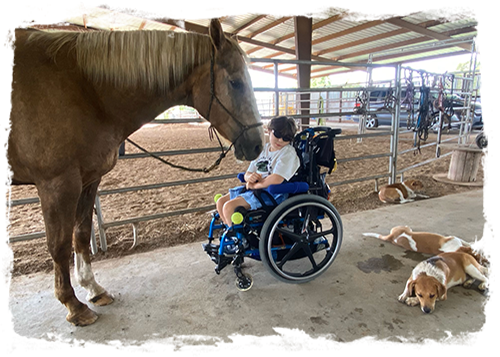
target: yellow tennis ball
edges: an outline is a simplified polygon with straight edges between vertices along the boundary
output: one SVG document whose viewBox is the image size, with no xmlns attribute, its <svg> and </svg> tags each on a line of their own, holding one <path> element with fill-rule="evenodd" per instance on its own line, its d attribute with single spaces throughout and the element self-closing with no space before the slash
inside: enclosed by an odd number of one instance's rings
<svg viewBox="0 0 500 357">
<path fill-rule="evenodd" d="M 216 204 L 217 202 L 222 196 L 222 194 L 218 193 L 220 194 L 216 194 L 214 197 L 214 200 Z"/>
<path fill-rule="evenodd" d="M 231 222 L 234 224 L 241 224 L 243 221 L 243 216 L 240 212 L 236 212 L 231 215 Z"/>
</svg>

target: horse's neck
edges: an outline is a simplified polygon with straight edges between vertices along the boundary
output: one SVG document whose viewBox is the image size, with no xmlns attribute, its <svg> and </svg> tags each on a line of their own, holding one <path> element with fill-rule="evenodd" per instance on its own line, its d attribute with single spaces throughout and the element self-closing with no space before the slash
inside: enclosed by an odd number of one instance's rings
<svg viewBox="0 0 500 357">
<path fill-rule="evenodd" d="M 112 125 L 116 126 L 118 131 L 121 132 L 124 139 L 144 125 L 152 121 L 159 115 L 170 108 L 177 105 L 192 105 L 190 90 L 188 81 L 172 90 L 165 93 L 154 93 L 138 88 L 134 90 L 119 88 L 112 85 L 103 85 L 95 86 L 106 116 Z"/>
<path fill-rule="evenodd" d="M 192 34 L 175 34 L 178 38 L 171 43 L 172 35 L 164 37 L 149 39 L 153 44 L 145 48 L 134 46 L 134 42 L 117 51 L 118 56 L 111 52 L 101 63 L 95 63 L 95 56 L 90 56 L 89 47 L 82 47 L 78 57 L 79 64 L 90 81 L 94 86 L 103 105 L 107 115 L 115 119 L 127 135 L 136 130 L 169 108 L 176 105 L 192 105 L 191 92 L 194 77 L 198 76 L 208 68 L 211 51 L 211 43 L 207 36 Z M 124 36 L 126 40 L 143 41 L 146 34 L 135 33 L 136 38 Z M 158 32 L 158 36 L 166 34 Z M 135 62 L 135 57 L 140 59 Z M 161 59 L 160 65 L 156 64 Z M 122 55 L 123 52 L 130 55 Z M 103 72 L 102 68 L 108 69 Z"/>
</svg>

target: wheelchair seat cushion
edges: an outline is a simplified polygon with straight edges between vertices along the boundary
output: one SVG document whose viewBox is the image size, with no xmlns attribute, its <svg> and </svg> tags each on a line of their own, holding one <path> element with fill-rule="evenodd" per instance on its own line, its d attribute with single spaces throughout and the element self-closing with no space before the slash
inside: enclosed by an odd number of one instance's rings
<svg viewBox="0 0 500 357">
<path fill-rule="evenodd" d="M 250 210 L 254 210 L 258 209 L 262 207 L 261 203 L 252 190 L 246 190 L 246 186 L 240 186 L 229 189 L 229 192 L 231 200 L 237 197 L 242 197 L 250 206 Z M 279 204 L 284 201 L 288 197 L 288 193 L 270 193 L 278 205 Z M 261 195 L 262 199 L 263 199 L 265 204 L 269 206 L 274 206 L 274 204 L 268 196 L 269 195 Z M 281 186 L 279 185 L 273 185 L 276 186 Z"/>
</svg>

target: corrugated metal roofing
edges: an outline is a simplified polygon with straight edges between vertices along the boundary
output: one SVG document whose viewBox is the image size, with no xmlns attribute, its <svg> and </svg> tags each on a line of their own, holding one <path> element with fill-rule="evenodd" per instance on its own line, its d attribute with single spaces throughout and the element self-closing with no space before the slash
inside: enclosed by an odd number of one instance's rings
<svg viewBox="0 0 500 357">
<path fill-rule="evenodd" d="M 495 22 L 495 12 L 490 9 L 494 2 L 471 2 L 445 3 L 435 6 L 425 2 L 356 3 L 377 11 L 367 14 L 351 10 L 335 2 L 314 3 L 313 11 L 312 54 L 318 53 L 327 60 L 340 57 L 346 62 L 367 61 L 370 52 L 399 45 L 404 41 L 412 42 L 416 39 L 423 38 L 423 34 L 409 30 L 393 35 L 392 31 L 402 32 L 400 26 L 377 19 L 376 12 L 398 17 L 409 10 L 411 14 L 401 18 L 406 22 L 419 25 L 435 19 L 439 23 L 427 29 L 440 33 L 454 31 L 452 37 L 461 37 L 467 34 L 480 34 L 490 40 L 480 45 L 494 49 L 495 40 L 490 37 L 495 34 L 494 24 L 467 32 L 467 27 Z M 251 53 L 250 57 L 268 57 L 276 59 L 295 59 L 294 55 L 269 48 L 269 44 L 290 50 L 295 48 L 293 9 L 293 3 L 286 3 L 274 12 L 269 11 L 281 4 L 276 2 L 199 2 L 184 21 L 207 27 L 214 12 L 220 17 L 238 5 L 238 9 L 224 18 L 222 24 L 225 31 L 231 33 L 267 12 L 267 15 L 238 32 L 238 37 L 246 37 L 262 42 L 261 46 L 240 41 L 242 49 Z M 40 5 L 48 20 L 53 21 L 57 18 L 62 23 L 84 27 L 84 20 L 81 3 L 56 2 L 48 3 L 41 2 Z M 38 23 L 43 23 L 43 17 L 34 2 L 4 2 L 5 7 L 9 9 L 20 25 Z M 109 30 L 114 11 L 97 7 L 99 3 L 95 5 L 84 4 L 86 27 L 99 30 Z M 158 15 L 178 19 L 195 3 L 187 2 L 159 2 L 153 12 Z M 137 30 L 143 22 L 143 18 L 116 11 L 115 18 L 120 30 Z M 394 57 L 383 61 L 392 62 L 463 51 L 457 47 L 432 50 L 429 47 L 421 53 L 403 57 Z M 167 30 L 174 27 L 169 24 L 148 20 L 144 25 L 145 30 Z M 152 2 L 123 2 L 118 4 L 148 12 Z M 2 6 L 1 17 L 1 25 L 11 25 L 15 23 Z M 462 19 L 448 21 L 451 15 L 456 15 Z M 335 21 L 324 25 L 334 16 L 341 17 Z M 314 26 L 322 21 L 324 26 Z M 365 24 L 372 23 L 376 24 L 370 27 Z M 285 36 L 289 38 L 275 42 Z M 176 27 L 175 31 L 185 31 Z M 473 10 L 480 13 L 469 13 Z M 286 73 L 294 74 L 295 70 Z M 260 62 L 259 66 L 266 66 Z"/>
</svg>

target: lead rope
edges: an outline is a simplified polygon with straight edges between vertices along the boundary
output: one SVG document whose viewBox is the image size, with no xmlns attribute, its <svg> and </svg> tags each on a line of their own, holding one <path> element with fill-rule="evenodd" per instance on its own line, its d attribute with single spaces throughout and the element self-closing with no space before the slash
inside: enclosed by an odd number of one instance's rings
<svg viewBox="0 0 500 357">
<path fill-rule="evenodd" d="M 243 129 L 237 137 L 226 150 L 225 150 L 216 130 L 211 124 L 208 129 L 210 139 L 212 142 L 214 134 L 217 139 L 221 149 L 221 152 L 219 156 L 211 166 L 203 168 L 191 168 L 180 165 L 174 164 L 148 151 L 128 138 L 125 140 L 127 141 L 140 150 L 152 157 L 172 167 L 188 171 L 201 172 L 207 173 L 219 166 L 222 160 L 231 149 L 236 141 L 248 130 L 264 124 L 262 122 L 250 125 L 244 125 L 232 115 L 215 94 L 214 62 L 215 54 L 215 49 L 214 47 L 211 58 L 210 73 L 210 82 L 211 80 L 210 91 L 211 97 L 209 105 L 208 112 L 206 119 L 208 122 L 214 98 L 232 119 Z"/>
</svg>

